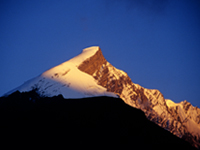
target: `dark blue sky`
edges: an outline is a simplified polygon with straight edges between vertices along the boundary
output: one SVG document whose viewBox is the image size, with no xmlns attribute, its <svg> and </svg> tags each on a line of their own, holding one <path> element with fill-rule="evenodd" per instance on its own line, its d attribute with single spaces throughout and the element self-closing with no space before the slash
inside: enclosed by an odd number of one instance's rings
<svg viewBox="0 0 200 150">
<path fill-rule="evenodd" d="M 134 83 L 137 83 L 146 88 L 159 89 L 163 94 L 165 98 L 169 98 L 176 102 L 186 100 L 192 103 L 192 105 L 200 107 L 200 93 L 199 91 L 200 79 L 200 1 L 198 0 L 75 0 L 71 1 L 61 0 L 0 0 L 0 68 L 1 72 L 0 77 L 1 88 L 0 89 L 0 96 L 30 79 L 55 66 L 79 54 L 86 47 L 96 45 L 100 46 L 105 57 L 112 65 L 127 72 Z"/>
</svg>

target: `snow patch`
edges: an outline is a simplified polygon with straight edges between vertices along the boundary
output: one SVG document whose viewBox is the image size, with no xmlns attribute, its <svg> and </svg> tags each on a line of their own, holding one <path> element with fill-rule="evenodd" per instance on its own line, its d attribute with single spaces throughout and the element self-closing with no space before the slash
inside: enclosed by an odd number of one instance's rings
<svg viewBox="0 0 200 150">
<path fill-rule="evenodd" d="M 165 99 L 166 103 L 168 107 L 175 107 L 179 105 L 179 104 L 176 103 L 169 99 Z"/>
<path fill-rule="evenodd" d="M 183 109 L 183 105 L 182 105 L 180 101 L 180 103 L 176 103 L 169 99 L 165 99 L 166 103 L 168 107 L 176 107 L 177 106 L 181 108 L 182 109 Z"/>
</svg>

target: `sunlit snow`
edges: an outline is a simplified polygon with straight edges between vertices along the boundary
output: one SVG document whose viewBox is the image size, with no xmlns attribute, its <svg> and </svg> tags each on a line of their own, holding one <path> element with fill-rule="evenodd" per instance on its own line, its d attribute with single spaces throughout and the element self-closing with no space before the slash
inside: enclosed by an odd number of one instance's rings
<svg viewBox="0 0 200 150">
<path fill-rule="evenodd" d="M 64 98 L 78 98 L 96 96 L 107 96 L 118 97 L 114 93 L 108 92 L 107 93 L 107 89 L 97 84 L 94 78 L 88 74 L 85 73 L 81 71 L 77 68 L 81 63 L 92 56 L 99 50 L 99 46 L 95 46 L 84 49 L 81 54 L 59 65 L 48 70 L 39 76 L 35 78 L 28 81 L 21 86 L 15 89 L 8 93 L 6 94 L 9 94 L 17 90 L 21 91 L 21 92 L 25 91 L 29 91 L 35 88 L 37 88 L 39 94 L 46 96 L 53 96 L 57 95 L 62 94 Z"/>
</svg>

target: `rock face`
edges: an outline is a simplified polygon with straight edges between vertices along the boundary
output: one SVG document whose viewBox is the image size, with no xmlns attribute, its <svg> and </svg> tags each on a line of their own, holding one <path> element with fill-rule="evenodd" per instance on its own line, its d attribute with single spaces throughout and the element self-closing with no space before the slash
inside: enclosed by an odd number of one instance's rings
<svg viewBox="0 0 200 150">
<path fill-rule="evenodd" d="M 122 100 L 126 103 L 131 106 L 142 110 L 145 114 L 147 118 L 162 127 L 179 137 L 184 139 L 190 142 L 194 146 L 200 148 L 200 109 L 192 106 L 189 102 L 185 101 L 177 104 L 170 100 L 166 100 L 162 94 L 159 90 L 152 89 L 148 89 L 144 88 L 137 84 L 134 84 L 126 73 L 121 70 L 117 69 L 110 64 L 104 57 L 100 48 L 92 57 L 87 59 L 78 66 L 78 69 L 92 76 L 97 81 L 98 85 L 100 85 L 107 89 L 108 92 L 113 92 L 119 95 Z"/>
</svg>

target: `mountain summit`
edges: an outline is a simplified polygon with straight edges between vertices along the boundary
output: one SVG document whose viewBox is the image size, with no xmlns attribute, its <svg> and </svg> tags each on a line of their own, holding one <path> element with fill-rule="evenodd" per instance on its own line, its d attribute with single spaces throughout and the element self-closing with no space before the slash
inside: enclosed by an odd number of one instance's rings
<svg viewBox="0 0 200 150">
<path fill-rule="evenodd" d="M 16 91 L 24 92 L 34 90 L 36 90 L 38 94 L 49 97 L 56 96 L 60 94 L 65 98 L 78 98 L 89 97 L 102 96 L 119 97 L 127 104 L 131 106 L 142 110 L 145 114 L 147 118 L 162 127 L 179 137 L 184 139 L 189 142 L 196 147 L 200 147 L 200 109 L 192 106 L 189 102 L 185 101 L 179 103 L 175 103 L 171 100 L 165 99 L 161 92 L 155 89 L 147 89 L 137 84 L 134 84 L 129 77 L 125 72 L 116 68 L 109 63 L 104 57 L 101 50 L 98 46 L 95 46 L 84 49 L 81 54 L 59 65 L 48 70 L 37 77 L 30 80 L 26 82 L 19 87 L 7 93 L 6 96 Z"/>
<path fill-rule="evenodd" d="M 95 46 L 94 47 L 90 47 L 83 50 L 82 53 L 75 57 L 61 64 L 46 71 L 37 77 L 30 80 L 24 83 L 24 84 L 6 94 L 8 95 L 13 92 L 17 90 L 21 92 L 30 91 L 33 89 L 37 89 L 37 90 L 40 95 L 52 97 L 60 94 L 64 96 L 64 98 L 79 98 L 95 96 L 108 96 L 117 97 L 115 93 L 107 92 L 107 89 L 97 84 L 96 80 L 90 75 L 80 70 L 79 67 L 83 62 L 87 62 L 91 58 L 95 56 L 101 51 L 99 47 Z"/>
</svg>

